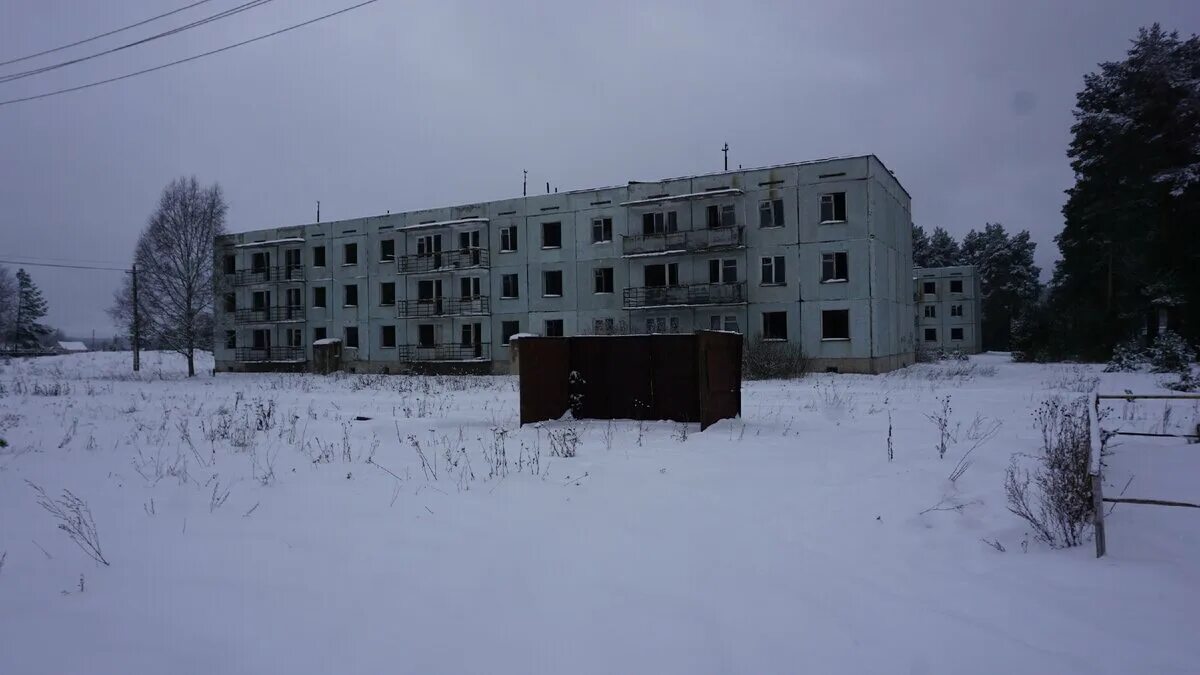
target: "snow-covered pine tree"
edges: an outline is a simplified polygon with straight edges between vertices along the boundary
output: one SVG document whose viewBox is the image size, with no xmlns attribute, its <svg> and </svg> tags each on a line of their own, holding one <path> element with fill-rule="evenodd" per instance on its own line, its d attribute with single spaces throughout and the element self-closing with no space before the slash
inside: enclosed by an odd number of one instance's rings
<svg viewBox="0 0 1200 675">
<path fill-rule="evenodd" d="M 922 267 L 939 267 L 952 266 L 961 264 L 961 255 L 959 243 L 943 227 L 936 227 L 929 239 L 928 245 L 927 264 Z"/>
<path fill-rule="evenodd" d="M 922 226 L 917 225 L 913 225 L 912 232 L 912 250 L 914 267 L 930 267 L 929 263 L 929 248 L 930 244 L 928 235 Z"/>
<path fill-rule="evenodd" d="M 982 231 L 971 230 L 963 239 L 961 250 L 961 263 L 976 266 L 981 286 L 982 341 L 984 349 L 1007 350 L 1011 348 L 1011 331 L 1013 320 L 1032 311 L 1041 291 L 1039 279 L 1040 270 L 1034 263 L 1035 244 L 1026 230 L 1010 236 L 1000 223 L 987 223 Z"/>
<path fill-rule="evenodd" d="M 10 340 L 10 344 L 19 349 L 38 349 L 42 336 L 49 334 L 50 330 L 39 322 L 47 313 L 47 305 L 40 290 L 22 267 L 16 274 L 17 286 L 17 298 Z"/>
</svg>

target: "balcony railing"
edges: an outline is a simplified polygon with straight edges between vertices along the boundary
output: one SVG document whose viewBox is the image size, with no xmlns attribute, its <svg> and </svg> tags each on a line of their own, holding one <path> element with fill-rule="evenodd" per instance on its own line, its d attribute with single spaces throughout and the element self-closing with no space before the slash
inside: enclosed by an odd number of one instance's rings
<svg viewBox="0 0 1200 675">
<path fill-rule="evenodd" d="M 487 314 L 489 310 L 489 299 L 487 295 L 467 298 L 449 297 L 400 301 L 397 302 L 397 314 L 399 318 L 415 318 L 445 316 L 458 316 Z"/>
<path fill-rule="evenodd" d="M 236 360 L 240 362 L 302 362 L 306 360 L 304 347 L 268 347 L 266 348 L 240 348 L 236 350 Z"/>
<path fill-rule="evenodd" d="M 397 258 L 397 269 L 399 274 L 408 274 L 480 267 L 488 267 L 489 263 L 488 249 L 479 248 L 467 248 L 433 253 L 408 255 Z"/>
<path fill-rule="evenodd" d="M 237 309 L 234 313 L 234 319 L 236 323 L 265 323 L 299 321 L 305 321 L 305 311 L 303 306 L 279 306 L 277 307 L 249 308 Z"/>
<path fill-rule="evenodd" d="M 419 345 L 403 346 L 399 348 L 399 360 L 407 362 L 469 361 L 490 359 L 488 342 L 474 345 L 448 344 L 423 346 Z"/>
<path fill-rule="evenodd" d="M 279 283 L 305 281 L 304 266 L 291 265 L 239 270 L 231 274 L 225 274 L 226 279 L 235 286 L 268 283 Z"/>
<path fill-rule="evenodd" d="M 623 254 L 632 255 L 681 251 L 698 251 L 740 247 L 745 245 L 744 236 L 744 226 L 734 226 L 642 235 L 626 236 L 623 240 Z"/>
<path fill-rule="evenodd" d="M 678 305 L 682 306 L 693 305 L 717 305 L 738 304 L 746 302 L 746 282 L 716 283 L 660 287 L 634 287 L 623 289 L 623 305 L 625 309 L 645 308 Z"/>
</svg>

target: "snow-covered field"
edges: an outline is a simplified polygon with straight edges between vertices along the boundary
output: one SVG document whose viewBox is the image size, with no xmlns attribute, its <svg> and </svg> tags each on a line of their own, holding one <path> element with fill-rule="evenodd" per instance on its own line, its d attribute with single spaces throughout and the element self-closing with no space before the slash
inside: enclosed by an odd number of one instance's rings
<svg viewBox="0 0 1200 675">
<path fill-rule="evenodd" d="M 817 376 L 790 382 L 746 383 L 743 417 L 707 429 L 668 423 L 558 421 L 539 428 L 517 426 L 517 384 L 513 378 L 324 377 L 297 375 L 203 375 L 188 381 L 176 355 L 147 354 L 139 377 L 129 374 L 129 355 L 99 353 L 10 362 L 0 373 L 0 526 L 0 673 L 255 673 L 1200 673 L 1200 512 L 1123 504 L 1108 517 L 1109 557 L 1096 561 L 1090 542 L 1071 550 L 1049 550 L 1006 507 L 1002 480 L 1011 455 L 1039 449 L 1031 411 L 1048 395 L 1076 396 L 1099 382 L 1103 391 L 1159 392 L 1158 375 L 1101 373 L 1096 367 L 1021 365 L 991 354 L 963 363 L 925 364 L 886 376 Z M 1106 482 L 1108 494 L 1200 501 L 1200 448 L 1175 441 L 1123 442 L 1114 449 Z M 107 567 L 93 561 L 56 526 L 27 480 L 56 498 L 67 488 L 91 506 Z M 1200 406 L 1146 402 L 1113 406 L 1106 424 L 1136 430 L 1182 429 L 1200 423 Z M 957 439 L 939 460 L 933 414 L 947 395 Z M 956 482 L 947 477 L 971 446 L 973 462 Z M 551 456 L 571 441 L 572 428 L 579 437 L 576 458 Z M 889 422 L 893 428 L 894 461 L 887 460 Z"/>
</svg>

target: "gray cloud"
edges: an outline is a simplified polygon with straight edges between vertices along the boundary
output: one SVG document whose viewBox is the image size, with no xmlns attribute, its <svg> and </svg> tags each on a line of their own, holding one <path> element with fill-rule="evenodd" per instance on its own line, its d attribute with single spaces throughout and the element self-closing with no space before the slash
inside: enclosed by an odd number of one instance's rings
<svg viewBox="0 0 1200 675">
<path fill-rule="evenodd" d="M 229 224 L 235 230 L 312 221 L 317 198 L 325 220 L 519 195 L 523 168 L 533 186 L 586 187 L 718 169 L 721 143 L 731 143 L 731 164 L 752 165 L 874 151 L 892 168 L 914 197 L 914 221 L 961 234 L 990 220 L 1035 233 L 1039 264 L 1049 268 L 1071 173 L 1065 156 L 1075 92 L 1098 61 L 1121 57 L 1137 27 L 1158 20 L 1178 29 L 1194 28 L 1200 13 L 1193 3 L 1173 0 L 982 3 L 765 3 L 689 2 L 608 4 L 445 2 L 423 7 L 386 0 L 337 19 L 195 63 L 88 91 L 0 109 L 0 254 L 125 261 L 164 183 L 182 173 L 223 184 L 231 206 Z M 295 0 L 272 3 L 231 20 L 53 74 L 0 86 L 0 99 L 34 93 L 132 70 L 239 40 L 349 4 L 349 0 Z M 46 0 L 6 5 L 0 25 L 0 60 L 163 12 L 163 2 L 84 3 Z M 104 312 L 119 274 L 31 269 L 52 304 L 51 322 L 75 334 L 112 332 Z"/>
</svg>

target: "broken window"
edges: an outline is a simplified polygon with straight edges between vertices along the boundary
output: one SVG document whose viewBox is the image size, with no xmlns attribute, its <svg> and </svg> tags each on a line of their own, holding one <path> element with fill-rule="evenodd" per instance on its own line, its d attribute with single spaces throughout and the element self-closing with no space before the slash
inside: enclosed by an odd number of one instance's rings
<svg viewBox="0 0 1200 675">
<path fill-rule="evenodd" d="M 936 295 L 936 282 L 932 281 L 923 282 L 923 294 L 928 295 Z"/>
<path fill-rule="evenodd" d="M 344 332 L 344 342 L 346 347 L 356 348 L 359 346 L 358 339 L 358 327 L 345 327 Z"/>
<path fill-rule="evenodd" d="M 761 273 L 763 285 L 786 285 L 785 256 L 774 256 L 761 258 Z"/>
<path fill-rule="evenodd" d="M 762 338 L 765 340 L 787 340 L 788 335 L 787 324 L 787 311 L 781 311 L 777 312 L 762 312 Z"/>
<path fill-rule="evenodd" d="M 357 306 L 358 296 L 357 290 L 357 285 L 353 284 L 349 284 L 344 287 L 344 305 L 349 307 L 352 306 Z"/>
<path fill-rule="evenodd" d="M 545 336 L 554 337 L 560 337 L 564 335 L 564 321 L 560 319 L 545 320 Z"/>
<path fill-rule="evenodd" d="M 396 287 L 395 282 L 380 282 L 380 306 L 391 306 L 395 305 L 396 298 L 395 289 Z"/>
<path fill-rule="evenodd" d="M 838 192 L 836 193 L 828 193 L 820 195 L 820 218 L 822 223 L 837 223 L 846 221 L 846 201 L 844 192 Z"/>
<path fill-rule="evenodd" d="M 517 231 L 517 226 L 514 225 L 501 228 L 500 233 L 500 252 L 512 252 L 518 250 Z"/>
<path fill-rule="evenodd" d="M 511 336 L 520 332 L 520 325 L 519 321 L 503 321 L 501 325 L 502 344 L 506 345 L 510 344 Z"/>
<path fill-rule="evenodd" d="M 380 344 L 381 348 L 392 348 L 396 347 L 396 327 L 393 325 L 381 325 Z"/>
<path fill-rule="evenodd" d="M 764 228 L 779 227 L 783 227 L 785 223 L 784 207 L 782 198 L 773 200 L 764 200 L 760 201 L 759 213 L 760 215 L 760 227 Z"/>
<path fill-rule="evenodd" d="M 613 268 L 608 267 L 594 269 L 594 293 L 614 293 L 614 281 Z"/>
<path fill-rule="evenodd" d="M 321 286 L 313 287 L 313 307 L 318 308 L 326 308 L 326 288 Z"/>
<path fill-rule="evenodd" d="M 392 239 L 385 239 L 380 241 L 380 262 L 390 262 L 395 260 L 395 241 Z"/>
<path fill-rule="evenodd" d="M 562 294 L 562 284 L 563 282 L 561 270 L 543 271 L 543 296 L 548 297 L 560 297 Z"/>
<path fill-rule="evenodd" d="M 592 220 L 592 242 L 597 243 L 608 242 L 612 240 L 612 217 L 596 218 Z"/>
<path fill-rule="evenodd" d="M 435 344 L 435 327 L 431 324 L 420 324 L 418 327 L 418 346 L 423 347 L 433 347 Z"/>
<path fill-rule="evenodd" d="M 950 293 L 963 293 L 963 281 L 960 279 L 954 279 L 950 281 Z"/>
<path fill-rule="evenodd" d="M 358 261 L 358 251 L 356 243 L 347 243 L 343 245 L 343 265 L 356 265 Z"/>
<path fill-rule="evenodd" d="M 850 335 L 849 326 L 849 310 L 826 310 L 822 312 L 822 339 L 849 339 Z"/>
<path fill-rule="evenodd" d="M 822 253 L 822 282 L 842 282 L 848 280 L 848 257 L 846 252 Z"/>
<path fill-rule="evenodd" d="M 518 274 L 506 274 L 502 275 L 502 290 L 501 297 L 511 299 L 519 297 L 519 291 Z"/>
<path fill-rule="evenodd" d="M 542 248 L 561 248 L 562 244 L 562 231 L 561 222 L 556 221 L 552 222 L 546 222 L 542 224 Z"/>
<path fill-rule="evenodd" d="M 647 265 L 644 269 L 644 286 L 652 287 L 678 286 L 678 263 L 663 264 Z"/>
<path fill-rule="evenodd" d="M 706 209 L 706 223 L 708 228 L 732 227 L 736 225 L 736 213 L 734 205 L 730 204 L 724 205 L 709 205 Z"/>
</svg>

